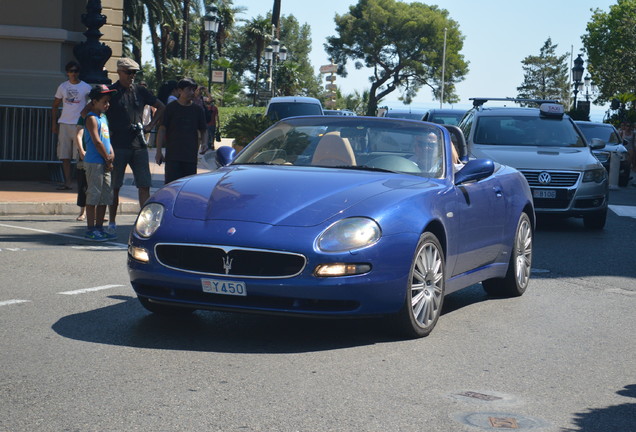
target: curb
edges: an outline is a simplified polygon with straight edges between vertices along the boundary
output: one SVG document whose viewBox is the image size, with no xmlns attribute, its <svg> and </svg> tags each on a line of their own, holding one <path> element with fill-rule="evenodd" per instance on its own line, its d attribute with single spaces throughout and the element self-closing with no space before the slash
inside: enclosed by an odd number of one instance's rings
<svg viewBox="0 0 636 432">
<path fill-rule="evenodd" d="M 11 203 L 0 203 L 0 216 L 23 215 L 76 215 L 79 209 L 75 202 L 53 203 L 31 202 L 13 202 Z M 120 202 L 118 212 L 118 214 L 137 214 L 139 211 L 139 205 L 135 202 Z"/>
</svg>

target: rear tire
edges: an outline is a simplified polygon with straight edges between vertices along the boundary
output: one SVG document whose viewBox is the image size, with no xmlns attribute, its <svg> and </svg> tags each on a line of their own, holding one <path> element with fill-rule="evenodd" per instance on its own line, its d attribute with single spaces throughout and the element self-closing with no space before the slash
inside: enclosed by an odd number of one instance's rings
<svg viewBox="0 0 636 432">
<path fill-rule="evenodd" d="M 531 271 L 533 232 L 529 217 L 526 213 L 522 213 L 519 219 L 512 247 L 510 260 L 507 272 L 504 278 L 498 278 L 482 281 L 482 285 L 485 291 L 490 295 L 500 297 L 517 297 L 522 295 L 525 291 L 528 285 Z"/>
<path fill-rule="evenodd" d="M 193 313 L 194 309 L 184 307 L 172 306 L 161 304 L 151 302 L 148 298 L 140 296 L 137 297 L 143 307 L 147 310 L 155 314 L 163 316 L 180 317 L 189 315 Z"/>
<path fill-rule="evenodd" d="M 603 229 L 606 223 L 607 209 L 590 214 L 583 217 L 584 224 L 585 228 L 592 230 L 599 230 Z"/>
<path fill-rule="evenodd" d="M 407 286 L 405 302 L 400 312 L 394 317 L 396 329 L 403 335 L 409 338 L 419 338 L 427 336 L 434 328 L 441 313 L 445 289 L 445 264 L 443 250 L 435 235 L 427 232 L 420 237 L 412 263 Z"/>
</svg>

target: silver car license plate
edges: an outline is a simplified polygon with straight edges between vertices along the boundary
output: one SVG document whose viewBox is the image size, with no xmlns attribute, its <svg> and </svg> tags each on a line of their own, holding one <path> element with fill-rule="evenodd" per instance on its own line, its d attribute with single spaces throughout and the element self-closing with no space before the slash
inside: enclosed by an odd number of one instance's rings
<svg viewBox="0 0 636 432">
<path fill-rule="evenodd" d="M 224 295 L 243 296 L 247 296 L 247 291 L 245 283 L 240 281 L 222 280 L 212 279 L 201 279 L 202 289 L 203 291 L 208 293 Z"/>
<path fill-rule="evenodd" d="M 556 195 L 556 190 L 542 189 L 534 189 L 533 192 L 533 197 L 536 198 L 542 198 L 555 199 L 557 194 Z"/>
</svg>

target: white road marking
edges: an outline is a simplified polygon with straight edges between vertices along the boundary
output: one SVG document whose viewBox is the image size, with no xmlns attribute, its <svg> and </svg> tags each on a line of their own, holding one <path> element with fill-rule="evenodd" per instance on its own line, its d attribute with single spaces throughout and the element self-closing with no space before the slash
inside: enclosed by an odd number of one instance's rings
<svg viewBox="0 0 636 432">
<path fill-rule="evenodd" d="M 18 304 L 23 303 L 30 302 L 30 300 L 26 300 L 12 299 L 14 300 L 0 301 L 0 307 L 14 304 Z"/>
<path fill-rule="evenodd" d="M 127 245 L 121 244 L 117 244 L 119 245 L 111 246 L 96 246 L 98 245 L 92 246 L 72 246 L 73 249 L 84 250 L 127 250 Z"/>
<path fill-rule="evenodd" d="M 550 270 L 546 269 L 532 268 L 531 271 L 531 273 L 550 273 Z"/>
<path fill-rule="evenodd" d="M 616 214 L 619 216 L 627 217 L 636 218 L 636 206 L 632 206 L 612 205 L 607 206 Z"/>
<path fill-rule="evenodd" d="M 58 294 L 69 295 L 74 295 L 81 294 L 103 290 L 125 286 L 123 285 L 104 285 L 106 286 L 101 286 L 97 287 L 81 289 L 72 291 L 59 292 Z"/>
<path fill-rule="evenodd" d="M 0 227 L 19 229 L 36 232 L 44 234 L 48 234 L 75 239 L 88 241 L 82 236 L 79 236 L 54 232 L 43 230 L 18 226 L 11 225 L 5 224 L 0 224 Z M 124 244 L 113 242 L 104 242 L 101 244 L 107 244 L 119 246 L 123 248 L 128 247 Z"/>
</svg>

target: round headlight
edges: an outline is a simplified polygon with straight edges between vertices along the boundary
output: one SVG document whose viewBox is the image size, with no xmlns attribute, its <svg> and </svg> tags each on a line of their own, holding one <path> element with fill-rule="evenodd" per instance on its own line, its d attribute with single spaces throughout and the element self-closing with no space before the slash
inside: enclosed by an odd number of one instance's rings
<svg viewBox="0 0 636 432">
<path fill-rule="evenodd" d="M 150 203 L 142 209 L 137 219 L 135 226 L 135 233 L 142 237 L 147 238 L 153 235 L 159 227 L 163 218 L 164 210 L 163 205 L 156 203 Z"/>
<path fill-rule="evenodd" d="M 327 252 L 341 252 L 349 250 L 358 249 L 369 246 L 377 242 L 381 236 L 381 230 L 378 224 L 374 220 L 360 217 L 354 217 L 341 220 L 335 223 L 325 230 L 319 237 L 317 241 L 317 245 L 320 250 Z"/>
</svg>

